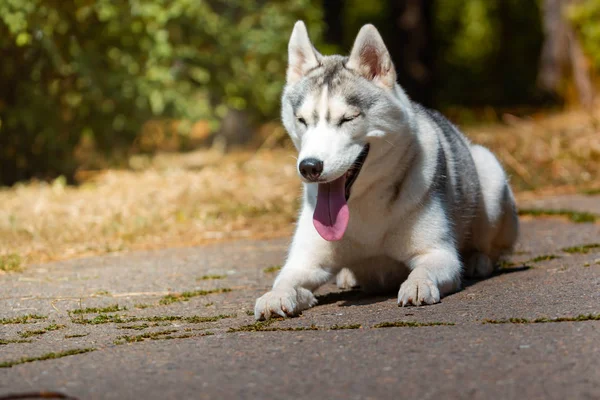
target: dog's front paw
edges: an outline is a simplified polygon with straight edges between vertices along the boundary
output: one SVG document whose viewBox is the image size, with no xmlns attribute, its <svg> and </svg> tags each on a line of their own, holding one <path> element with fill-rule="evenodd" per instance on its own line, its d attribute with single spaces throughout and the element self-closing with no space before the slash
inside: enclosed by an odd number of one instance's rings
<svg viewBox="0 0 600 400">
<path fill-rule="evenodd" d="M 283 317 L 290 317 L 298 315 L 302 311 L 315 305 L 317 301 L 312 292 L 302 288 L 296 289 L 291 288 L 287 289 L 275 289 L 258 298 L 255 305 L 255 316 L 256 320 L 268 320 L 271 316 L 276 315 Z"/>
<path fill-rule="evenodd" d="M 345 268 L 338 273 L 336 280 L 337 288 L 347 290 L 359 287 L 359 285 L 354 274 L 349 269 Z"/>
<path fill-rule="evenodd" d="M 416 278 L 409 278 L 401 285 L 398 295 L 398 305 L 401 306 L 411 305 L 419 306 L 425 304 L 434 304 L 440 302 L 440 292 L 436 284 L 432 281 L 428 279 Z"/>
</svg>

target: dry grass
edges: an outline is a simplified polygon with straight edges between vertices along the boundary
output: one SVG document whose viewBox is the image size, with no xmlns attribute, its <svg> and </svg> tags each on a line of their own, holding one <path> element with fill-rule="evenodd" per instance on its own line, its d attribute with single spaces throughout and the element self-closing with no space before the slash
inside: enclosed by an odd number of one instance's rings
<svg viewBox="0 0 600 400">
<path fill-rule="evenodd" d="M 158 247 L 188 246 L 223 240 L 250 237 L 272 237 L 288 234 L 293 226 L 300 189 L 300 184 L 295 174 L 295 162 L 291 152 L 283 150 L 256 153 L 241 153 L 219 156 L 207 151 L 184 155 L 179 161 L 169 160 L 170 168 L 160 166 L 166 161 L 159 159 L 153 164 L 158 166 L 141 171 L 105 171 L 90 179 L 78 187 L 65 186 L 59 179 L 52 184 L 36 182 L 18 185 L 12 188 L 0 190 L 0 254 L 18 254 L 25 263 L 40 262 L 117 251 Z M 188 162 L 191 158 L 197 162 L 191 168 Z"/>
<path fill-rule="evenodd" d="M 600 108 L 592 112 L 575 110 L 549 115 L 542 114 L 523 119 L 508 115 L 503 116 L 504 123 L 465 129 L 474 142 L 487 146 L 498 156 L 510 174 L 513 186 L 519 191 L 529 190 L 544 191 L 568 191 L 579 190 L 583 187 L 598 187 L 600 174 Z"/>
<path fill-rule="evenodd" d="M 208 150 L 180 155 L 160 155 L 151 160 L 141 158 L 131 159 L 132 170 L 110 170 L 97 173 L 82 174 L 83 184 L 78 187 L 65 186 L 60 179 L 51 184 L 31 182 L 0 191 L 0 256 L 18 257 L 25 264 L 126 250 L 196 245 L 215 241 L 253 237 L 273 237 L 291 234 L 300 192 L 300 183 L 296 176 L 294 152 L 288 148 L 254 152 L 241 152 L 223 155 Z M 513 185 L 520 191 L 535 189 L 539 191 L 571 191 L 577 188 L 597 189 L 600 166 L 600 131 L 598 118 L 581 111 L 572 111 L 554 115 L 520 119 L 506 115 L 504 124 L 474 127 L 465 129 L 473 141 L 488 146 L 497 154 L 512 176 Z"/>
</svg>

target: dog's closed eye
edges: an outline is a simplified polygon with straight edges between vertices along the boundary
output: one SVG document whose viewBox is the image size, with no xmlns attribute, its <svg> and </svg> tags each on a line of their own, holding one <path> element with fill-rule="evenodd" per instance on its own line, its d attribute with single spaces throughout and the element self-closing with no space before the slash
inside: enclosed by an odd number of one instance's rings
<svg viewBox="0 0 600 400">
<path fill-rule="evenodd" d="M 296 118 L 299 123 L 305 126 L 307 126 L 307 123 L 305 119 L 301 117 L 297 116 Z"/>
<path fill-rule="evenodd" d="M 339 126 L 344 125 L 342 124 L 355 120 L 359 115 L 360 117 L 360 112 L 359 114 L 346 115 L 341 118 L 339 124 Z"/>
</svg>

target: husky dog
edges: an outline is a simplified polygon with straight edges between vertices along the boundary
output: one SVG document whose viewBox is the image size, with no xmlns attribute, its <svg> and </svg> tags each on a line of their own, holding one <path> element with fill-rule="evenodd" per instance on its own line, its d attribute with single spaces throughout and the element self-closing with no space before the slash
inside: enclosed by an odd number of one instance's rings
<svg viewBox="0 0 600 400">
<path fill-rule="evenodd" d="M 336 277 L 339 287 L 359 287 L 370 292 L 398 290 L 398 305 L 403 306 L 439 303 L 441 297 L 460 289 L 462 273 L 470 277 L 487 277 L 493 272 L 499 256 L 512 249 L 518 235 L 518 221 L 514 198 L 501 165 L 491 152 L 484 147 L 472 144 L 442 115 L 411 102 L 397 82 L 393 64 L 381 37 L 373 25 L 365 25 L 359 32 L 349 57 L 320 55 L 311 44 L 304 22 L 298 21 L 289 40 L 287 80 L 282 99 L 282 120 L 299 153 L 298 170 L 304 185 L 303 205 L 287 260 L 271 290 L 256 301 L 255 319 L 269 319 L 272 315 L 293 316 L 318 303 L 312 291 Z"/>
</svg>

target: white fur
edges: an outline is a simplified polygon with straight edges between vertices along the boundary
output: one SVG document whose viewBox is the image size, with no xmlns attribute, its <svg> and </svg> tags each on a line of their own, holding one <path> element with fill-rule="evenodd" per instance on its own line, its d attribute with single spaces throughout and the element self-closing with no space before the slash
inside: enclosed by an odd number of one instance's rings
<svg viewBox="0 0 600 400">
<path fill-rule="evenodd" d="M 382 101 L 369 110 L 369 114 L 340 125 L 332 121 L 357 111 L 339 96 L 331 95 L 325 87 L 317 95 L 308 94 L 294 116 L 291 103 L 284 101 L 282 107 L 283 122 L 299 152 L 299 161 L 310 156 L 324 161 L 323 180 L 328 182 L 341 176 L 351 167 L 366 143 L 370 144 L 370 152 L 352 189 L 348 205 L 350 209 L 350 221 L 342 241 L 329 242 L 320 237 L 312 224 L 318 185 L 305 180 L 303 202 L 296 230 L 285 265 L 275 280 L 272 290 L 258 299 L 255 306 L 255 319 L 267 319 L 274 315 L 293 316 L 318 303 L 312 291 L 337 276 L 338 285 L 347 288 L 359 285 L 365 290 L 376 291 L 398 288 L 398 304 L 402 306 L 438 303 L 442 297 L 459 289 L 463 270 L 458 248 L 468 243 L 475 250 L 468 261 L 466 273 L 475 276 L 489 276 L 500 254 L 513 246 L 518 232 L 518 222 L 514 213 L 514 200 L 500 164 L 488 150 L 480 146 L 471 146 L 470 150 L 480 181 L 480 193 L 472 193 L 473 218 L 463 223 L 465 232 L 456 232 L 457 221 L 453 219 L 445 198 L 431 194 L 432 184 L 438 177 L 438 150 L 449 145 L 441 142 L 439 128 L 429 119 L 415 111 L 403 90 L 395 83 L 390 87 L 389 80 L 395 73 L 385 46 L 373 26 L 361 29 L 347 64 L 379 88 Z M 324 59 L 312 48 L 303 24 L 299 22 L 295 26 L 290 43 L 290 62 L 287 91 L 293 90 L 295 84 L 304 78 L 296 72 L 302 71 L 307 61 L 321 63 Z M 398 176 L 404 176 L 396 201 L 390 204 L 390 186 Z M 376 49 L 377 59 L 360 60 L 362 45 Z M 370 76 L 371 66 L 364 63 L 381 63 L 380 76 Z M 448 196 L 453 196 L 456 191 L 450 183 Z M 330 111 L 331 121 L 327 122 L 323 116 Z M 448 164 L 460 165 L 462 160 L 454 160 Z M 318 111 L 318 120 L 313 120 L 314 110 Z M 293 58 L 300 50 L 304 56 Z M 299 121 L 299 117 L 307 121 L 306 126 Z"/>
</svg>

